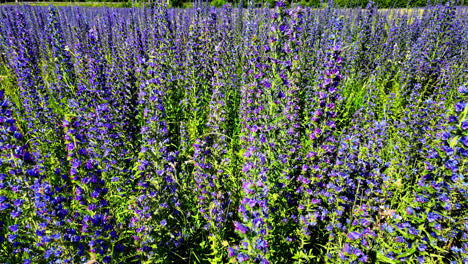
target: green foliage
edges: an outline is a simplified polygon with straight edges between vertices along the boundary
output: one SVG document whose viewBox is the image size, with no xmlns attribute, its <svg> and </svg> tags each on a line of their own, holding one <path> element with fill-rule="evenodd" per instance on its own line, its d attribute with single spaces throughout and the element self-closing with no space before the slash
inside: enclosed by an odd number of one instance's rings
<svg viewBox="0 0 468 264">
<path fill-rule="evenodd" d="M 183 0 L 171 0 L 170 3 L 172 7 L 182 7 L 184 6 L 184 2 L 187 2 Z"/>
<path fill-rule="evenodd" d="M 323 1 L 317 0 L 301 0 L 298 4 L 302 6 L 309 7 L 313 7 L 318 8 L 316 7 L 321 7 L 321 2 Z"/>
<path fill-rule="evenodd" d="M 210 3 L 211 6 L 218 7 L 218 8 L 223 6 L 228 3 L 224 0 L 212 0 Z"/>
</svg>

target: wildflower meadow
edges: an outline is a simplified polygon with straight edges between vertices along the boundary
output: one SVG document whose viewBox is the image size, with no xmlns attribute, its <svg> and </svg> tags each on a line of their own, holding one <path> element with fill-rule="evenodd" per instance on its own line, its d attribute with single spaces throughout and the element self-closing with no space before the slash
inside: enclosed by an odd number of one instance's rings
<svg viewBox="0 0 468 264">
<path fill-rule="evenodd" d="M 308 8 L 277 1 L 274 8 L 224 6 L 218 9 L 196 1 L 193 8 L 177 9 L 158 2 L 135 8 L 81 7 L 0 6 L 0 263 L 81 263 L 212 263 L 304 264 L 309 263 L 468 263 L 468 8 L 449 3 L 414 9 L 380 9 L 371 2 L 366 8 L 340 9 L 330 3 L 324 8 Z"/>
</svg>

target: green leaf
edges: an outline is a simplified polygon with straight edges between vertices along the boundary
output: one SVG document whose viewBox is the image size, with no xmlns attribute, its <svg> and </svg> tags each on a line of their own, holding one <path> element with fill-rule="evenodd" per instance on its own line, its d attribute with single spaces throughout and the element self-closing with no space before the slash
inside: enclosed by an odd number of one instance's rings
<svg viewBox="0 0 468 264">
<path fill-rule="evenodd" d="M 459 140 L 460 136 L 457 136 L 453 137 L 451 140 L 450 138 L 449 145 L 452 149 L 453 148 L 456 146 Z"/>
<path fill-rule="evenodd" d="M 394 264 L 393 263 L 397 264 L 398 262 L 385 256 L 379 252 L 377 254 L 377 260 L 381 261 L 385 263 L 390 263 Z"/>
<path fill-rule="evenodd" d="M 416 252 L 416 247 L 411 248 L 409 251 L 399 254 L 401 255 L 396 256 L 399 258 L 404 258 L 410 256 Z"/>
</svg>

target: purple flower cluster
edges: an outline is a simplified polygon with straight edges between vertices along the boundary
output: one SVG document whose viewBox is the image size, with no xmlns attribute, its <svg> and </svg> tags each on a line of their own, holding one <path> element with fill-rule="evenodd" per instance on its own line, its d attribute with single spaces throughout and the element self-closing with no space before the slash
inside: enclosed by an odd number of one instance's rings
<svg viewBox="0 0 468 264">
<path fill-rule="evenodd" d="M 0 176 L 0 239 L 2 243 L 9 251 L 10 256 L 26 254 L 32 250 L 31 243 L 28 233 L 33 232 L 32 227 L 29 222 L 24 221 L 34 213 L 26 209 L 31 202 L 31 191 L 28 187 L 38 176 L 39 172 L 34 157 L 25 141 L 23 134 L 19 128 L 17 121 L 13 116 L 12 105 L 6 97 L 4 90 L 0 90 L 0 147 L 1 151 Z"/>
<path fill-rule="evenodd" d="M 301 240 L 305 241 L 311 239 L 319 239 L 313 230 L 315 226 L 321 222 L 329 219 L 327 214 L 334 213 L 329 211 L 326 204 L 335 202 L 331 198 L 333 188 L 327 188 L 336 176 L 331 173 L 332 164 L 335 162 L 338 144 L 335 133 L 336 129 L 337 108 L 336 105 L 340 100 L 339 85 L 342 78 L 342 67 L 343 59 L 341 56 L 340 37 L 334 37 L 341 29 L 341 21 L 332 17 L 330 27 L 331 35 L 326 41 L 328 48 L 323 55 L 324 63 L 323 75 L 315 92 L 315 110 L 309 114 L 310 118 L 306 132 L 306 145 L 304 149 L 304 161 L 302 165 L 300 176 L 297 178 L 298 186 L 298 191 L 301 195 L 298 205 L 299 220 L 301 228 Z"/>
<path fill-rule="evenodd" d="M 93 157 L 93 149 L 88 147 L 87 142 L 88 138 L 80 133 L 82 124 L 78 118 L 68 117 L 63 121 L 63 126 L 65 133 L 65 142 L 68 155 L 67 159 L 70 164 L 70 170 L 69 174 L 71 178 L 73 196 L 73 200 L 70 205 L 72 221 L 78 224 L 74 229 L 68 231 L 64 239 L 76 247 L 78 255 L 89 259 L 97 257 L 106 263 L 109 256 L 111 241 L 118 238 L 117 233 L 113 230 L 115 225 L 112 213 L 108 210 L 109 202 L 106 198 L 108 191 L 100 165 Z"/>
</svg>

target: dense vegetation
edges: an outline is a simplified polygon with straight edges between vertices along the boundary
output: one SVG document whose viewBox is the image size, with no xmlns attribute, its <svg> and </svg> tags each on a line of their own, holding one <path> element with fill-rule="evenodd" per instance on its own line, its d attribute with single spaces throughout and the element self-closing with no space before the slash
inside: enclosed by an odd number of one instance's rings
<svg viewBox="0 0 468 264">
<path fill-rule="evenodd" d="M 274 8 L 245 9 L 197 7 L 190 9 L 169 9 L 160 5 L 144 8 L 103 8 L 3 6 L 0 10 L 0 263 L 378 263 L 468 263 L 467 99 L 468 95 L 468 10 L 447 5 L 415 10 L 377 10 L 373 4 L 364 9 L 288 9 L 279 1 Z"/>
<path fill-rule="evenodd" d="M 334 5 L 338 7 L 345 7 L 349 8 L 362 7 L 366 7 L 371 1 L 380 8 L 402 8 L 423 7 L 429 4 L 443 4 L 448 2 L 448 0 L 376 0 L 372 1 L 368 0 L 335 0 Z M 116 7 L 125 7 L 140 6 L 152 1 L 130 0 L 60 0 L 54 0 L 54 4 L 71 2 L 84 4 L 89 3 L 93 5 L 98 5 Z M 226 4 L 230 4 L 238 7 L 241 5 L 245 7 L 250 5 L 274 7 L 275 1 L 273 0 L 256 0 L 251 1 L 247 0 L 212 0 L 208 1 L 197 1 L 200 2 L 205 2 L 217 7 L 221 7 Z M 288 6 L 301 5 L 305 7 L 325 7 L 329 4 L 329 0 L 291 0 L 286 2 Z M 191 6 L 191 2 L 184 0 L 168 0 L 167 2 L 173 7 L 184 7 Z M 51 2 L 49 1 L 33 1 L 27 0 L 25 1 L 15 1 L 18 2 L 26 2 L 34 4 L 46 4 Z M 468 4 L 465 0 L 451 1 L 458 5 L 464 5 Z M 5 2 L 16 2 L 14 1 L 0 0 L 0 3 Z"/>
</svg>

